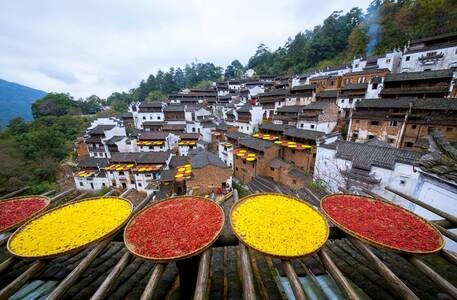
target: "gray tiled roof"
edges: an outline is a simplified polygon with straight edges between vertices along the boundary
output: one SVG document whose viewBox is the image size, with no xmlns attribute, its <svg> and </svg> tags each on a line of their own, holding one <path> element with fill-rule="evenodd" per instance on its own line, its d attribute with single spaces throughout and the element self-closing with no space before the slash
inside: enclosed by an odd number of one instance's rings
<svg viewBox="0 0 457 300">
<path fill-rule="evenodd" d="M 108 159 L 106 158 L 100 158 L 91 157 L 84 159 L 80 160 L 77 164 L 79 168 L 91 168 L 104 167 L 108 165 L 109 163 Z"/>
<path fill-rule="evenodd" d="M 152 131 L 147 131 L 140 134 L 139 137 L 140 140 L 164 140 L 168 137 L 169 133 L 168 132 Z"/>
<path fill-rule="evenodd" d="M 150 164 L 158 164 L 165 163 L 169 158 L 171 154 L 170 152 L 139 152 L 129 153 L 121 152 L 112 153 L 112 158 L 111 156 L 110 162 L 115 163 L 129 163 Z"/>
<path fill-rule="evenodd" d="M 302 112 L 302 111 L 304 107 L 303 105 L 295 105 L 291 106 L 283 106 L 277 109 L 277 112 L 292 113 L 297 113 Z"/>
<path fill-rule="evenodd" d="M 324 136 L 325 134 L 324 132 L 311 130 L 293 128 L 289 128 L 284 131 L 284 135 L 289 137 L 298 138 L 304 139 L 315 140 Z"/>
<path fill-rule="evenodd" d="M 199 139 L 201 135 L 198 133 L 179 133 L 179 137 L 184 140 L 189 139 Z"/>
<path fill-rule="evenodd" d="M 305 106 L 304 106 L 303 110 L 322 110 L 328 107 L 330 103 L 331 102 L 325 101 L 315 101 L 317 102 L 313 102 Z"/>
<path fill-rule="evenodd" d="M 264 123 L 263 123 L 259 125 L 259 130 L 263 130 L 278 131 L 283 131 L 290 128 L 294 128 L 292 127 L 294 126 L 283 124 Z"/>
<path fill-rule="evenodd" d="M 220 168 L 228 168 L 228 167 L 216 154 L 206 151 L 200 151 L 191 157 L 190 162 L 193 168 L 200 168 L 204 167 L 208 165 L 212 165 L 216 166 Z"/>
<path fill-rule="evenodd" d="M 412 103 L 412 109 L 437 110 L 457 110 L 457 98 L 400 98 L 398 99 L 364 99 L 356 103 L 356 108 L 401 108 L 408 109 Z"/>
<path fill-rule="evenodd" d="M 355 90 L 366 89 L 368 85 L 367 83 L 360 83 L 358 84 L 348 84 L 343 88 L 341 89 L 344 90 Z"/>
<path fill-rule="evenodd" d="M 304 84 L 306 85 L 301 85 L 295 86 L 291 88 L 291 91 L 295 91 L 310 90 L 314 90 L 316 87 L 316 85 L 312 84 Z"/>
<path fill-rule="evenodd" d="M 127 137 L 123 136 L 114 136 L 104 142 L 108 145 L 115 145 L 115 143 L 121 141 L 125 138 Z"/>
<path fill-rule="evenodd" d="M 225 133 L 225 135 L 227 138 L 236 139 L 245 138 L 249 137 L 249 135 L 236 131 L 232 132 L 229 132 Z"/>
<path fill-rule="evenodd" d="M 386 75 L 384 82 L 400 81 L 417 80 L 421 80 L 439 78 L 447 78 L 451 79 L 453 74 L 453 71 L 448 69 L 449 70 L 440 70 L 432 71 L 416 72 L 398 73 L 390 74 Z"/>
<path fill-rule="evenodd" d="M 316 95 L 316 97 L 328 98 L 331 97 L 337 97 L 338 93 L 338 91 L 336 90 L 323 90 L 325 91 L 318 92 Z"/>
<path fill-rule="evenodd" d="M 185 106 L 183 105 L 177 105 L 169 104 L 171 105 L 167 105 L 163 110 L 165 112 L 184 112 L 185 108 Z"/>
<path fill-rule="evenodd" d="M 98 125 L 88 131 L 89 134 L 104 134 L 104 132 L 111 129 L 115 127 L 115 125 Z"/>
<path fill-rule="evenodd" d="M 320 147 L 332 149 L 336 149 L 336 157 L 343 159 L 352 161 L 354 167 L 364 169 L 369 169 L 373 166 L 389 169 L 393 169 L 396 162 L 413 165 L 417 163 L 424 153 L 416 151 L 373 145 L 362 143 L 343 141 L 339 141 L 329 144 L 322 144 Z"/>
<path fill-rule="evenodd" d="M 239 139 L 238 142 L 241 145 L 245 147 L 260 151 L 264 151 L 267 148 L 274 146 L 274 143 L 269 141 L 252 138 L 253 137 L 247 136 L 249 137 Z"/>
<path fill-rule="evenodd" d="M 252 105 L 248 104 L 246 104 L 241 107 L 237 109 L 237 112 L 250 112 L 250 111 L 252 107 Z"/>
</svg>

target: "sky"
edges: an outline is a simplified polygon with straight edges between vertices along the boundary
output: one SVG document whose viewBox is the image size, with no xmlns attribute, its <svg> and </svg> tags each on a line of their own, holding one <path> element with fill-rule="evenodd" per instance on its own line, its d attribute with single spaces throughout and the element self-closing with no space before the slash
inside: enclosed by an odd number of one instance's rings
<svg viewBox="0 0 457 300">
<path fill-rule="evenodd" d="M 335 10 L 347 11 L 356 6 L 365 9 L 372 0 L 275 0 L 230 0 L 226 1 L 208 0 L 80 0 L 76 1 L 17 0 L 0 2 L 0 78 L 49 92 L 67 92 L 76 98 L 89 96 L 95 94 L 101 97 L 107 97 L 114 92 L 126 91 L 137 86 L 141 80 L 161 69 L 166 71 L 170 66 L 178 67 L 193 62 L 212 62 L 219 66 L 225 67 L 235 59 L 239 59 L 244 65 L 254 53 L 258 45 L 263 43 L 273 50 L 282 45 L 297 33 L 318 25 Z"/>
</svg>

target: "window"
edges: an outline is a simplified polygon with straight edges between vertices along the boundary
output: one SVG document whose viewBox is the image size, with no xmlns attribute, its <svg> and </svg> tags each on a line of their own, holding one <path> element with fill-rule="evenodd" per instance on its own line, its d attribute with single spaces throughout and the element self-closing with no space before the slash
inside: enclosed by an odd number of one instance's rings
<svg viewBox="0 0 457 300">
<path fill-rule="evenodd" d="M 392 144 L 396 141 L 394 139 L 390 138 L 388 138 L 387 141 L 388 143 Z"/>
<path fill-rule="evenodd" d="M 252 164 L 252 168 L 256 167 L 254 165 L 254 164 Z"/>
<path fill-rule="evenodd" d="M 391 61 L 391 59 L 386 59 L 386 63 L 390 63 Z"/>
<path fill-rule="evenodd" d="M 152 118 L 154 117 L 150 116 L 150 120 L 154 119 Z"/>
<path fill-rule="evenodd" d="M 270 170 L 272 171 L 276 170 L 272 167 L 270 167 Z"/>
<path fill-rule="evenodd" d="M 355 120 L 355 123 L 358 123 L 356 124 L 360 123 L 360 120 Z"/>
<path fill-rule="evenodd" d="M 417 125 L 411 125 L 411 129 L 416 129 L 417 127 Z"/>
<path fill-rule="evenodd" d="M 240 170 L 237 168 L 239 167 L 234 168 L 236 169 L 236 171 Z"/>
<path fill-rule="evenodd" d="M 249 126 L 247 126 L 247 130 L 249 131 Z"/>
<path fill-rule="evenodd" d="M 138 187 L 142 187 L 142 184 L 140 183 L 138 183 Z"/>
<path fill-rule="evenodd" d="M 315 125 L 310 125 L 310 128 L 313 129 L 315 128 Z"/>
<path fill-rule="evenodd" d="M 378 85 L 378 83 L 373 83 L 372 88 L 373 89 L 377 89 Z"/>
<path fill-rule="evenodd" d="M 293 179 L 293 184 L 296 184 L 297 183 L 295 179 Z"/>
<path fill-rule="evenodd" d="M 435 56 L 437 52 L 435 51 L 433 52 L 429 52 L 425 55 L 428 57 L 432 57 Z"/>
<path fill-rule="evenodd" d="M 246 164 L 246 161 L 244 159 L 243 164 Z"/>
<path fill-rule="evenodd" d="M 379 121 L 370 121 L 370 125 L 377 126 L 379 125 Z"/>
<path fill-rule="evenodd" d="M 373 135 L 368 135 L 368 139 L 370 139 L 370 140 L 376 137 Z"/>
<path fill-rule="evenodd" d="M 304 124 L 302 122 L 300 126 L 302 128 L 304 128 Z"/>
<path fill-rule="evenodd" d="M 359 64 L 355 64 L 355 68 L 358 68 L 359 66 Z"/>
<path fill-rule="evenodd" d="M 342 98 L 341 103 L 345 103 L 345 100 L 343 99 Z"/>
<path fill-rule="evenodd" d="M 406 144 L 406 147 L 411 147 L 409 148 L 413 147 L 414 143 L 412 142 L 406 142 L 405 146 Z"/>
<path fill-rule="evenodd" d="M 398 125 L 398 121 L 390 121 L 389 124 L 389 126 L 394 127 L 396 127 Z"/>
<path fill-rule="evenodd" d="M 294 154 L 295 154 L 295 150 L 291 150 L 291 153 Z"/>
<path fill-rule="evenodd" d="M 102 186 L 105 187 L 107 185 L 104 183 L 102 183 Z"/>
<path fill-rule="evenodd" d="M 79 182 L 79 185 L 82 186 L 83 186 L 83 182 Z"/>
<path fill-rule="evenodd" d="M 446 128 L 446 132 L 451 132 L 453 129 L 454 128 Z"/>
<path fill-rule="evenodd" d="M 402 179 L 401 181 L 400 179 L 400 185 L 403 186 L 406 184 L 406 180 Z"/>
<path fill-rule="evenodd" d="M 146 117 L 144 116 L 141 118 L 144 120 L 146 120 Z"/>
<path fill-rule="evenodd" d="M 330 85 L 333 86 L 334 85 L 334 81 L 331 81 Z"/>
<path fill-rule="evenodd" d="M 194 128 L 192 128 L 192 132 L 195 132 L 197 130 Z"/>
<path fill-rule="evenodd" d="M 405 58 L 406 61 L 410 61 L 410 56 L 406 56 L 406 60 Z"/>
<path fill-rule="evenodd" d="M 119 175 L 124 175 L 124 172 L 123 171 L 119 171 Z"/>
<path fill-rule="evenodd" d="M 160 120 L 161 120 L 161 116 L 157 116 L 157 119 Z"/>
</svg>

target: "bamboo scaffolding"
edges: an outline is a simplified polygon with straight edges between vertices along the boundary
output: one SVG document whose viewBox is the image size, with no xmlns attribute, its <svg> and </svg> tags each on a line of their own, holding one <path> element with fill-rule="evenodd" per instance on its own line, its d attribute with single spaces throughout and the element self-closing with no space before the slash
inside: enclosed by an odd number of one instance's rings
<svg viewBox="0 0 457 300">
<path fill-rule="evenodd" d="M 365 244 L 354 238 L 349 237 L 350 242 L 357 248 L 368 261 L 372 263 L 375 268 L 377 269 L 378 273 L 384 277 L 388 283 L 397 293 L 402 299 L 419 299 L 409 288 L 409 287 L 400 280 Z"/>
<path fill-rule="evenodd" d="M 284 268 L 284 271 L 290 283 L 291 288 L 295 297 L 295 299 L 300 300 L 305 300 L 308 298 L 307 297 L 300 282 L 298 277 L 290 261 L 288 260 L 282 260 L 282 264 Z"/>
<path fill-rule="evenodd" d="M 31 188 L 29 186 L 25 186 L 27 187 L 24 187 L 20 189 L 4 195 L 2 196 L 0 196 L 0 199 L 4 199 L 9 198 L 22 193 L 23 192 Z"/>
<path fill-rule="evenodd" d="M 457 217 L 454 216 L 441 210 L 430 205 L 422 201 L 411 196 L 405 194 L 391 187 L 387 186 L 385 189 L 405 199 L 422 207 L 456 224 L 457 224 Z"/>
<path fill-rule="evenodd" d="M 324 247 L 317 253 L 324 266 L 341 289 L 345 297 L 350 300 L 356 300 L 360 299 L 356 292 L 355 292 L 347 279 L 339 269 L 335 263 L 331 258 L 329 254 L 327 249 Z"/>
<path fill-rule="evenodd" d="M 446 293 L 451 296 L 452 299 L 457 299 L 457 288 L 450 283 L 426 264 L 420 259 L 414 256 L 409 256 L 411 257 L 408 257 L 409 262 L 411 263 L 420 271 L 436 284 L 440 289 Z"/>
</svg>

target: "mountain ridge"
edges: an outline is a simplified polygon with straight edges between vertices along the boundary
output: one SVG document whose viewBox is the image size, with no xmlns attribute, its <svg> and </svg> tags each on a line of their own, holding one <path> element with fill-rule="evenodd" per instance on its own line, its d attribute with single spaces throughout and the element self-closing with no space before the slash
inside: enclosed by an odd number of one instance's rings
<svg viewBox="0 0 457 300">
<path fill-rule="evenodd" d="M 0 127 L 4 127 L 12 118 L 19 116 L 23 117 L 26 120 L 32 120 L 31 104 L 37 100 L 42 98 L 47 95 L 47 92 L 20 84 L 8 81 L 0 78 Z"/>
</svg>

